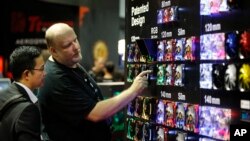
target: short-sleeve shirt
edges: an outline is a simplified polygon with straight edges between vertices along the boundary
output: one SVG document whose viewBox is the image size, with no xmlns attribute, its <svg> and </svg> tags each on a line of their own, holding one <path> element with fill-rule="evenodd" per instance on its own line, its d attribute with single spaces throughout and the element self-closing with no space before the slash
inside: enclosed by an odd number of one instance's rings
<svg viewBox="0 0 250 141">
<path fill-rule="evenodd" d="M 109 127 L 106 121 L 94 122 L 85 119 L 85 118 L 95 106 L 96 104 L 102 97 L 100 90 L 94 81 L 90 80 L 89 75 L 84 74 L 82 70 L 78 68 L 69 68 L 57 62 L 53 62 L 48 60 L 45 66 L 46 76 L 44 84 L 39 90 L 38 96 L 41 112 L 43 122 L 45 129 L 49 136 L 53 141 L 106 141 L 110 140 L 110 132 Z"/>
</svg>

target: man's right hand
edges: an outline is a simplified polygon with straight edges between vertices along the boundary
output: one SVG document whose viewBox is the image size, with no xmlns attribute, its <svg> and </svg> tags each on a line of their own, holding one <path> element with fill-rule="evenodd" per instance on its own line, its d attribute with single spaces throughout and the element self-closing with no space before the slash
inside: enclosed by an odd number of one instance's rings
<svg viewBox="0 0 250 141">
<path fill-rule="evenodd" d="M 150 70 L 145 70 L 147 71 L 142 71 L 139 75 L 135 77 L 133 84 L 129 87 L 129 89 L 131 92 L 139 94 L 140 93 L 148 86 L 148 80 L 147 76 L 150 72 L 151 73 L 153 72 Z"/>
</svg>

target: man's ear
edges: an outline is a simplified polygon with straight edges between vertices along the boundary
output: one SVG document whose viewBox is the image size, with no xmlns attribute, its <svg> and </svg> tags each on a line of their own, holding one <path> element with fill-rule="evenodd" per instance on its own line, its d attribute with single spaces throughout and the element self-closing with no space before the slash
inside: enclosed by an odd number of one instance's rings
<svg viewBox="0 0 250 141">
<path fill-rule="evenodd" d="M 22 73 L 22 78 L 26 80 L 28 79 L 30 71 L 26 69 L 27 70 L 23 70 L 25 71 Z"/>
<path fill-rule="evenodd" d="M 49 51 L 51 55 L 52 54 L 55 55 L 56 53 L 56 49 L 52 47 L 49 47 Z"/>
</svg>

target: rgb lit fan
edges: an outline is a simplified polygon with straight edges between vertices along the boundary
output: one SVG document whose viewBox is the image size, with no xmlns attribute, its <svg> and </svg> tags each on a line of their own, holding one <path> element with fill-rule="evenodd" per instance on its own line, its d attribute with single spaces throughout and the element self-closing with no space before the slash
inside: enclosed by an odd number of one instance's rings
<svg viewBox="0 0 250 141">
<path fill-rule="evenodd" d="M 173 59 L 173 41 L 175 40 L 168 40 L 165 48 L 164 55 L 164 60 L 167 61 L 172 61 Z"/>
<path fill-rule="evenodd" d="M 143 97 L 141 96 L 137 96 L 135 100 L 135 107 L 134 116 L 137 117 L 141 117 L 143 108 Z"/>
<path fill-rule="evenodd" d="M 164 61 L 164 51 L 166 43 L 166 40 L 162 40 L 164 41 L 157 41 L 157 61 Z"/>
<path fill-rule="evenodd" d="M 167 137 L 168 129 L 164 127 L 158 126 L 156 126 L 157 140 L 158 141 L 163 141 L 167 139 Z"/>
<path fill-rule="evenodd" d="M 234 64 L 231 64 L 227 65 L 225 72 L 225 76 L 224 78 L 225 84 L 225 89 L 228 90 L 235 90 L 236 88 L 236 66 Z"/>
<path fill-rule="evenodd" d="M 159 24 L 171 22 L 176 21 L 178 17 L 178 7 L 176 6 L 172 6 L 170 7 L 165 7 L 167 8 L 157 10 L 157 24 Z"/>
<path fill-rule="evenodd" d="M 156 113 L 157 111 L 156 116 L 156 123 L 161 124 L 165 123 L 164 122 L 164 117 L 165 113 L 163 112 L 165 112 L 165 108 L 163 100 L 157 100 L 157 108 Z"/>
<path fill-rule="evenodd" d="M 189 37 L 188 39 L 187 37 L 185 42 L 184 49 L 184 59 L 187 60 L 195 60 L 195 53 L 196 47 L 196 43 L 198 39 L 197 37 Z"/>
<path fill-rule="evenodd" d="M 143 124 L 143 125 L 142 140 L 145 141 L 147 141 L 156 140 L 157 136 L 156 130 L 156 126 L 151 124 L 147 122 Z"/>
<path fill-rule="evenodd" d="M 135 68 L 134 64 L 127 64 L 127 82 L 133 82 L 134 76 L 134 68 Z"/>
<path fill-rule="evenodd" d="M 132 116 L 134 115 L 135 105 L 135 101 L 134 100 L 130 102 L 127 107 L 127 115 Z"/>
<path fill-rule="evenodd" d="M 164 75 L 165 73 L 165 65 L 162 65 L 158 64 L 157 66 L 158 70 L 157 75 L 157 85 L 164 85 L 165 79 Z"/>
<path fill-rule="evenodd" d="M 127 133 L 126 137 L 131 140 L 135 139 L 134 138 L 135 132 L 135 121 L 133 119 L 129 118 L 127 118 Z"/>
<path fill-rule="evenodd" d="M 212 64 L 200 64 L 200 88 L 209 89 L 213 88 L 212 87 Z"/>
<path fill-rule="evenodd" d="M 185 116 L 186 114 L 185 129 L 185 130 L 190 131 L 197 133 L 199 131 L 198 128 L 198 113 L 199 105 L 187 104 L 186 112 Z"/>
<path fill-rule="evenodd" d="M 183 54 L 184 50 L 185 38 L 180 38 L 182 39 L 176 39 L 176 42 L 174 48 L 174 59 L 177 60 L 183 60 Z"/>
<path fill-rule="evenodd" d="M 140 50 L 137 43 L 135 45 L 134 52 L 134 56 L 133 61 L 136 62 L 140 62 L 141 54 Z M 142 60 L 141 62 L 143 62 Z"/>
<path fill-rule="evenodd" d="M 176 102 L 176 108 L 175 106 L 176 110 L 175 108 L 176 114 L 175 119 L 176 123 L 175 121 L 175 127 L 177 128 L 184 129 L 185 125 L 185 116 L 186 118 L 185 113 L 186 107 L 186 103 Z"/>
<path fill-rule="evenodd" d="M 250 65 L 248 64 L 243 64 L 240 69 L 239 72 L 239 87 L 240 91 L 246 91 L 250 90 Z"/>
<path fill-rule="evenodd" d="M 206 15 L 217 14 L 221 12 L 225 12 L 229 11 L 229 6 L 227 2 L 227 0 L 200 0 L 200 15 Z"/>
<path fill-rule="evenodd" d="M 150 107 L 150 111 L 149 116 L 150 114 L 149 120 L 154 121 L 156 120 L 156 111 L 157 113 L 156 109 L 157 111 L 156 104 L 156 98 L 152 97 L 151 96 L 149 103 Z"/>
<path fill-rule="evenodd" d="M 241 60 L 242 59 L 246 58 L 250 58 L 250 33 L 249 31 L 245 31 L 241 34 L 240 39 L 240 49 L 239 47 L 240 53 L 239 51 L 240 55 Z"/>
<path fill-rule="evenodd" d="M 151 133 L 150 124 L 147 122 L 143 124 L 143 135 L 142 140 L 150 140 L 151 138 Z"/>
<path fill-rule="evenodd" d="M 134 60 L 134 44 L 129 44 L 131 45 L 127 45 L 127 53 L 128 51 L 127 58 L 127 62 L 133 62 Z"/>
<path fill-rule="evenodd" d="M 226 56 L 227 59 L 236 58 L 237 56 L 238 40 L 237 33 L 239 32 L 233 32 L 231 33 L 227 33 L 226 36 L 225 44 L 226 52 L 227 55 Z"/>
<path fill-rule="evenodd" d="M 173 76 L 173 65 L 169 64 L 168 64 L 165 69 L 166 69 L 165 72 L 165 84 L 168 85 L 174 85 L 173 79 L 174 81 L 172 74 Z"/>
<path fill-rule="evenodd" d="M 135 133 L 134 140 L 137 140 L 135 141 L 139 140 L 138 141 L 141 140 L 142 140 L 143 130 L 143 122 L 139 121 L 136 121 L 135 124 Z"/>
<path fill-rule="evenodd" d="M 155 118 L 155 111 L 156 107 L 155 109 L 156 99 L 154 98 L 144 97 L 143 100 L 142 118 L 146 120 L 152 119 L 153 121 Z"/>
<path fill-rule="evenodd" d="M 167 139 L 165 140 L 170 141 L 186 141 L 187 139 L 187 133 L 186 133 L 182 131 L 173 130 L 169 130 Z"/>
<path fill-rule="evenodd" d="M 199 134 L 211 137 L 216 139 L 225 140 L 229 140 L 230 137 L 229 128 L 231 121 L 231 109 L 227 109 L 215 107 L 204 106 L 200 106 L 199 113 Z"/>
<path fill-rule="evenodd" d="M 203 60 L 221 60 L 225 59 L 226 54 L 225 51 L 225 33 L 217 33 L 213 34 L 209 34 L 203 35 L 201 36 L 200 45 L 200 59 Z"/>
<path fill-rule="evenodd" d="M 146 120 L 148 120 L 150 115 L 150 107 L 151 109 L 150 104 L 150 99 L 148 97 L 144 97 L 143 102 L 143 103 L 142 118 Z"/>
<path fill-rule="evenodd" d="M 177 86 L 183 86 L 183 75 L 184 77 L 183 72 L 184 65 L 182 64 L 178 65 L 174 65 L 174 85 Z"/>
<path fill-rule="evenodd" d="M 222 89 L 224 86 L 224 80 L 225 68 L 223 64 L 213 64 L 212 76 L 213 82 L 213 88 L 216 89 Z"/>
<path fill-rule="evenodd" d="M 174 127 L 174 123 L 175 125 L 174 120 L 174 112 L 175 102 L 169 101 L 165 101 L 165 125 L 170 127 Z"/>
<path fill-rule="evenodd" d="M 158 10 L 157 11 L 157 24 L 162 24 L 163 22 L 163 14 L 164 10 L 162 9 Z"/>
</svg>

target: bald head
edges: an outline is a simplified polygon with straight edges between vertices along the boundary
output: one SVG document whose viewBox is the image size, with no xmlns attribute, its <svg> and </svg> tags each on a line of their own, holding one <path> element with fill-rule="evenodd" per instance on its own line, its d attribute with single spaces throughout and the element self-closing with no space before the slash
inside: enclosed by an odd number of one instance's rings
<svg viewBox="0 0 250 141">
<path fill-rule="evenodd" d="M 76 67 L 76 64 L 82 59 L 80 45 L 78 41 L 77 36 L 73 28 L 68 25 L 64 23 L 56 23 L 47 29 L 45 36 L 47 42 L 47 46 L 51 55 L 52 55 L 53 59 L 57 60 L 60 63 L 72 68 Z"/>
<path fill-rule="evenodd" d="M 45 34 L 45 38 L 47 43 L 47 47 L 49 48 L 55 46 L 56 42 L 55 44 L 55 40 L 64 36 L 69 32 L 73 32 L 72 31 L 74 32 L 72 28 L 68 25 L 64 23 L 58 23 L 54 24 L 48 28 Z"/>
</svg>

